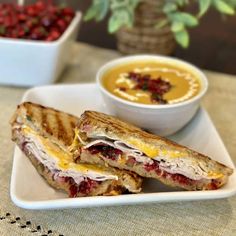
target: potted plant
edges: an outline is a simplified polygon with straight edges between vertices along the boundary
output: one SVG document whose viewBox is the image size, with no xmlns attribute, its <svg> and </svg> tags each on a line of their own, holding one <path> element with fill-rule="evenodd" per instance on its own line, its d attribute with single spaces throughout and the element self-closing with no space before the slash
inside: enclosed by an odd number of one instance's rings
<svg viewBox="0 0 236 236">
<path fill-rule="evenodd" d="M 91 5 L 87 11 L 84 18 L 86 21 L 94 19 L 97 21 L 102 21 L 108 14 L 108 29 L 109 33 L 116 33 L 118 49 L 125 54 L 142 53 L 148 53 L 171 54 L 175 48 L 176 42 L 186 49 L 190 43 L 188 29 L 194 27 L 198 26 L 201 18 L 210 8 L 213 8 L 224 15 L 231 15 L 235 14 L 236 0 L 199 0 L 195 1 L 183 0 L 101 0 L 93 0 Z M 198 12 L 194 13 L 191 13 L 186 10 L 188 6 L 191 2 L 196 2 L 198 5 Z"/>
</svg>

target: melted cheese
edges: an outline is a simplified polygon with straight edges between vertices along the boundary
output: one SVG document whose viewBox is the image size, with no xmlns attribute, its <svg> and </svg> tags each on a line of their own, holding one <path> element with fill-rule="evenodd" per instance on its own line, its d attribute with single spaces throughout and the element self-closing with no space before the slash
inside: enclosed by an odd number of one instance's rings
<svg viewBox="0 0 236 236">
<path fill-rule="evenodd" d="M 222 178 L 224 175 L 221 173 L 210 171 L 209 171 L 207 176 L 210 178 L 217 179 L 218 178 Z"/>
<path fill-rule="evenodd" d="M 174 150 L 161 149 L 158 147 L 154 147 L 154 146 L 150 144 L 144 143 L 138 139 L 130 138 L 128 141 L 130 145 L 132 145 L 137 148 L 138 146 L 138 150 L 140 150 L 149 157 L 154 159 L 159 156 L 167 157 L 172 158 L 180 158 L 187 157 L 186 153 L 181 152 Z"/>
<path fill-rule="evenodd" d="M 36 138 L 42 143 L 45 148 L 45 151 L 51 156 L 59 161 L 58 164 L 58 165 L 66 167 L 67 163 L 73 161 L 73 159 L 72 155 L 71 155 L 55 145 L 52 144 L 48 139 L 41 136 L 37 134 L 34 130 L 27 126 L 24 126 L 23 128 L 23 132 L 24 132 L 28 135 L 32 135 Z"/>
<path fill-rule="evenodd" d="M 76 128 L 75 127 L 74 134 L 75 132 L 74 138 L 72 144 L 68 147 L 70 148 L 68 148 L 70 152 L 71 152 L 76 149 L 78 149 L 81 145 L 79 141 L 79 130 Z"/>
<path fill-rule="evenodd" d="M 159 154 L 159 155 L 164 157 L 167 156 L 170 158 L 182 158 L 187 157 L 186 153 L 185 153 L 178 151 L 174 150 L 176 151 L 170 150 L 162 149 Z"/>
<path fill-rule="evenodd" d="M 62 149 L 51 143 L 51 141 L 37 134 L 34 130 L 27 126 L 23 126 L 23 132 L 28 135 L 31 135 L 43 144 L 44 149 L 49 156 L 56 160 L 57 165 L 62 171 L 71 170 L 78 171 L 86 174 L 87 173 L 92 171 L 101 174 L 109 177 L 113 176 L 104 168 L 99 166 L 99 167 L 93 165 L 85 164 L 78 164 L 74 163 L 73 156 L 68 152 L 63 151 Z"/>
<path fill-rule="evenodd" d="M 152 145 L 144 143 L 141 141 L 137 139 L 131 138 L 126 142 L 131 145 L 135 147 L 138 147 L 139 151 L 140 150 L 148 156 L 148 157 L 153 158 L 157 156 L 158 156 L 159 152 L 159 149 L 155 147 L 152 146 Z"/>
<path fill-rule="evenodd" d="M 165 160 L 166 159 L 178 159 L 187 158 L 188 156 L 188 154 L 187 153 L 175 150 L 168 150 L 163 148 L 158 148 L 151 146 L 153 145 L 146 144 L 142 142 L 139 140 L 132 138 L 130 138 L 128 142 L 130 143 L 128 144 L 135 146 L 150 158 L 155 159 L 161 159 L 163 156 Z M 208 178 L 213 179 L 222 178 L 224 175 L 221 173 L 213 171 L 209 171 L 209 172 L 202 173 L 202 176 L 198 177 L 201 178 L 204 176 Z M 184 173 L 181 173 L 186 175 L 185 171 Z M 194 178 L 194 176 L 191 176 L 191 178 Z M 168 171 L 169 167 L 167 170 Z"/>
</svg>

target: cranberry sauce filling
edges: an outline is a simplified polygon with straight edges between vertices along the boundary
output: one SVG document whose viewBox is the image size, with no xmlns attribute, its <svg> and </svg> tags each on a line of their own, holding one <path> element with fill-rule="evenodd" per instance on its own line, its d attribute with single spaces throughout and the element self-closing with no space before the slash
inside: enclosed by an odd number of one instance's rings
<svg viewBox="0 0 236 236">
<path fill-rule="evenodd" d="M 116 160 L 119 156 L 120 154 L 121 156 L 123 152 L 122 151 L 111 146 L 106 145 L 102 145 L 98 144 L 100 145 L 94 145 L 88 148 L 89 152 L 92 154 L 96 154 L 101 153 L 104 157 L 112 160 Z"/>
<path fill-rule="evenodd" d="M 135 89 L 140 89 L 144 91 L 148 91 L 151 93 L 151 97 L 152 101 L 157 102 L 161 104 L 166 104 L 167 102 L 164 98 L 163 100 L 163 95 L 168 92 L 171 88 L 172 86 L 169 82 L 164 80 L 160 77 L 156 78 L 151 78 L 151 75 L 147 74 L 143 75 L 144 74 L 131 72 L 128 74 L 128 78 L 131 80 L 135 81 L 137 84 L 135 87 Z"/>
<path fill-rule="evenodd" d="M 70 192 L 69 196 L 72 197 L 76 197 L 78 192 L 79 193 L 80 193 L 84 195 L 88 195 L 92 190 L 92 189 L 96 187 L 100 182 L 87 178 L 87 179 L 81 182 L 80 185 L 78 185 L 75 183 L 71 185 L 69 189 L 70 191 Z"/>
<path fill-rule="evenodd" d="M 78 185 L 74 180 L 72 177 L 59 177 L 58 174 L 59 170 L 50 170 L 48 167 L 44 166 L 43 167 L 43 172 L 47 172 L 47 175 L 51 176 L 49 177 L 51 178 L 58 183 L 67 184 L 69 185 L 69 197 L 76 197 L 78 193 L 80 193 L 84 195 L 88 195 L 92 190 L 94 188 L 101 182 L 93 180 L 87 178 Z M 31 154 L 32 155 L 33 155 L 29 149 L 27 145 L 30 142 L 24 141 L 22 139 L 22 141 L 19 146 L 23 152 L 27 155 Z M 38 159 L 34 156 L 38 163 L 38 165 L 42 165 L 42 163 L 38 161 Z"/>
<path fill-rule="evenodd" d="M 87 178 L 79 184 L 79 185 L 75 183 L 74 179 L 71 177 L 58 177 L 54 178 L 56 181 L 60 181 L 60 182 L 69 184 L 70 185 L 69 190 L 69 197 L 76 197 L 78 193 L 80 193 L 84 195 L 88 195 L 92 190 L 92 189 L 96 187 L 100 182 Z M 55 174 L 54 175 L 55 177 Z"/>
<path fill-rule="evenodd" d="M 160 177 L 167 179 L 171 179 L 176 182 L 177 182 L 181 185 L 189 186 L 190 185 L 197 185 L 197 183 L 201 184 L 200 183 L 201 180 L 194 180 L 187 177 L 181 174 L 175 174 L 169 173 L 166 171 L 162 169 L 160 169 L 158 161 L 153 160 L 153 164 L 144 164 L 140 163 L 147 172 L 154 171 Z M 91 154 L 94 154 L 101 153 L 103 157 L 110 159 L 114 161 L 117 160 L 118 157 L 124 153 L 120 150 L 110 146 L 102 144 L 103 145 L 100 144 L 89 147 L 88 150 Z M 130 167 L 132 167 L 139 162 L 136 161 L 134 157 L 130 156 L 129 156 L 125 164 Z M 219 188 L 216 186 L 218 186 L 215 180 L 211 180 L 211 181 L 208 186 L 209 189 L 215 189 Z"/>
<path fill-rule="evenodd" d="M 175 174 L 169 173 L 166 171 L 159 168 L 159 163 L 156 161 L 154 161 L 153 164 L 147 164 L 144 166 L 145 170 L 149 172 L 151 171 L 155 171 L 158 176 L 168 179 L 171 179 L 175 181 L 175 182 L 179 182 L 182 185 L 187 185 L 192 184 L 197 181 L 195 180 L 193 180 L 183 175 L 179 174 Z"/>
<path fill-rule="evenodd" d="M 160 169 L 159 167 L 159 163 L 156 161 L 154 159 L 152 164 L 146 164 L 144 165 L 144 169 L 149 172 L 151 171 L 155 171 L 158 176 L 165 178 L 170 178 L 178 182 L 183 185 L 188 185 L 194 182 L 195 180 L 190 179 L 180 174 L 172 174 Z M 89 152 L 92 154 L 94 154 L 101 153 L 103 157 L 110 159 L 114 161 L 118 158 L 118 156 L 122 154 L 123 152 L 111 146 L 98 144 L 99 145 L 94 145 L 88 148 Z M 130 156 L 126 162 L 126 166 L 127 165 L 130 167 L 134 166 L 137 162 L 134 157 Z"/>
<path fill-rule="evenodd" d="M 195 185 L 197 186 L 198 184 L 201 185 L 202 180 L 197 180 L 191 179 L 181 174 L 176 173 L 176 174 L 169 173 L 166 171 L 159 168 L 159 163 L 156 161 L 155 160 L 153 164 L 147 164 L 144 166 L 145 170 L 149 172 L 151 171 L 155 171 L 157 175 L 166 179 L 171 179 L 176 182 L 177 182 L 181 185 L 189 186 L 190 185 Z M 220 184 L 217 180 L 211 179 L 213 180 L 209 180 L 209 183 L 207 189 L 211 190 L 218 189 L 218 187 Z"/>
</svg>

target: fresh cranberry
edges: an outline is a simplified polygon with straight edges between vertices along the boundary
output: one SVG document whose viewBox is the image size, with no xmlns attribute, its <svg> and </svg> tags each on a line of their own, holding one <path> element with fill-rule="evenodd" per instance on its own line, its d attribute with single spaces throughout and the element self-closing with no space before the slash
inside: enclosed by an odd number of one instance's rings
<svg viewBox="0 0 236 236">
<path fill-rule="evenodd" d="M 45 37 L 46 34 L 47 36 L 47 31 L 42 27 L 37 27 L 33 29 L 30 35 L 30 38 L 33 39 L 37 40 L 41 39 Z"/>
<path fill-rule="evenodd" d="M 57 23 L 57 25 L 60 29 L 62 32 L 66 29 L 67 25 L 67 24 L 64 20 L 61 19 L 57 20 L 56 25 Z"/>
<path fill-rule="evenodd" d="M 71 16 L 65 16 L 64 18 L 65 22 L 70 23 L 73 17 Z"/>
<path fill-rule="evenodd" d="M 43 18 L 42 16 L 41 23 L 42 25 L 46 27 L 51 27 L 49 26 L 53 25 L 55 18 L 55 17 L 47 15 L 46 14 Z"/>
<path fill-rule="evenodd" d="M 25 35 L 26 31 L 22 28 L 18 28 L 18 36 L 21 38 Z"/>
<path fill-rule="evenodd" d="M 42 1 L 37 1 L 35 4 L 35 9 L 36 7 L 37 11 L 41 11 L 45 10 L 46 6 L 46 4 Z"/>
<path fill-rule="evenodd" d="M 50 5 L 49 4 L 47 11 L 51 14 L 56 15 L 58 11 L 58 8 L 56 6 Z"/>
<path fill-rule="evenodd" d="M 3 21 L 3 25 L 6 27 L 9 27 L 13 25 L 13 20 L 10 16 L 6 16 Z"/>
<path fill-rule="evenodd" d="M 51 36 L 47 36 L 45 40 L 45 41 L 49 42 L 54 41 L 54 38 Z"/>
<path fill-rule="evenodd" d="M 22 13 L 23 14 L 19 14 L 18 16 L 18 20 L 21 21 L 26 21 L 27 20 L 27 16 L 26 15 Z"/>
<path fill-rule="evenodd" d="M 19 5 L 15 5 L 15 10 L 19 13 L 23 13 L 24 11 L 24 6 Z"/>
<path fill-rule="evenodd" d="M 60 36 L 60 32 L 56 30 L 55 30 L 51 32 L 50 32 L 49 36 L 50 36 L 55 40 L 59 38 Z"/>
<path fill-rule="evenodd" d="M 63 8 L 53 5 L 52 1 L 47 1 L 39 0 L 35 3 L 27 6 L 19 6 L 14 4 L 8 3 L 0 3 L 0 37 L 21 38 L 29 39 L 50 41 L 57 40 L 66 29 L 69 23 L 72 19 L 74 15 L 74 11 L 69 8 Z"/>
<path fill-rule="evenodd" d="M 15 29 L 11 31 L 10 32 L 10 37 L 13 38 L 18 38 L 18 33 L 16 29 Z"/>
<path fill-rule="evenodd" d="M 66 7 L 62 9 L 62 14 L 65 15 L 72 16 L 73 18 L 74 14 L 74 11 L 70 8 Z"/>
</svg>

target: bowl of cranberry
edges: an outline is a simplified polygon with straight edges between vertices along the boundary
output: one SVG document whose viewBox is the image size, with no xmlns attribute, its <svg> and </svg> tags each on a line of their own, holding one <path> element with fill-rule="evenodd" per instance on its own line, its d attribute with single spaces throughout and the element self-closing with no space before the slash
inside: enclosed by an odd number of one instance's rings
<svg viewBox="0 0 236 236">
<path fill-rule="evenodd" d="M 20 86 L 34 86 L 54 83 L 65 67 L 70 56 L 72 43 L 76 38 L 81 18 L 81 12 L 74 12 L 71 8 L 62 6 L 57 6 L 48 1 L 39 1 L 30 5 L 21 6 L 10 3 L 1 3 L 0 6 L 0 67 L 1 74 L 0 79 L 1 84 Z"/>
</svg>

